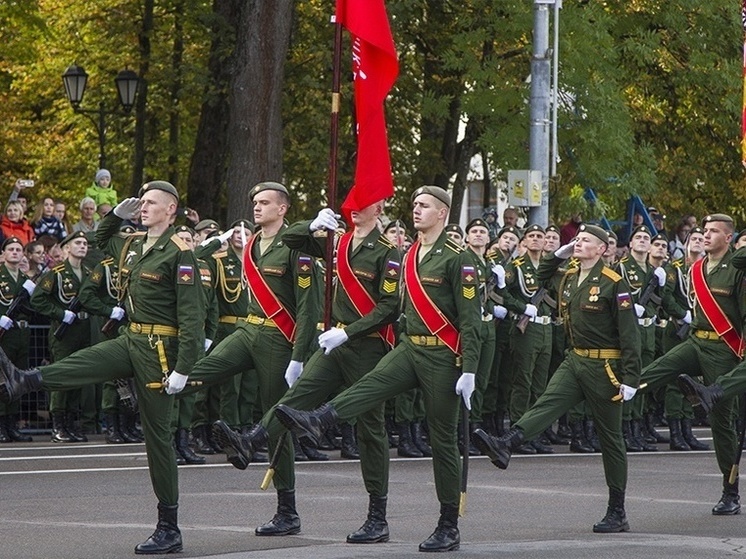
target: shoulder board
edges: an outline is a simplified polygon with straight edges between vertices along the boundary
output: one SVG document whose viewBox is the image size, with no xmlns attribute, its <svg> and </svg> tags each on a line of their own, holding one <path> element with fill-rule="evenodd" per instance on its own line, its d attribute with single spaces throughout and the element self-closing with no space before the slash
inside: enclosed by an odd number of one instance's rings
<svg viewBox="0 0 746 559">
<path fill-rule="evenodd" d="M 629 255 L 626 255 L 620 259 L 619 262 L 620 263 L 624 263 L 628 262 L 630 258 Z"/>
<path fill-rule="evenodd" d="M 221 251 L 223 252 L 214 253 L 213 252 L 212 257 L 216 259 L 221 259 L 227 257 L 227 252 L 225 251 Z"/>
<path fill-rule="evenodd" d="M 524 264 L 524 260 L 522 256 L 521 257 L 517 257 L 513 259 L 511 263 L 515 266 L 520 266 Z"/>
<path fill-rule="evenodd" d="M 609 267 L 604 267 L 602 270 L 602 274 L 607 277 L 611 279 L 615 283 L 620 281 L 623 277 Z"/>
<path fill-rule="evenodd" d="M 566 274 L 574 274 L 579 273 L 579 268 L 577 267 L 571 267 L 566 270 Z"/>
<path fill-rule="evenodd" d="M 114 258 L 110 257 L 108 258 L 106 258 L 100 262 L 101 265 L 106 266 L 112 265 L 114 262 Z"/>
<path fill-rule="evenodd" d="M 683 259 L 678 259 L 671 262 L 671 266 L 672 266 L 675 268 L 680 268 L 685 265 Z"/>
<path fill-rule="evenodd" d="M 396 246 L 387 238 L 383 235 L 380 235 L 377 242 L 383 245 L 387 248 L 389 249 L 396 248 Z"/>
<path fill-rule="evenodd" d="M 187 244 L 180 238 L 175 234 L 169 239 L 182 251 L 187 251 L 191 250 Z"/>
<path fill-rule="evenodd" d="M 446 239 L 445 246 L 451 250 L 458 254 L 459 253 L 463 252 L 464 249 L 450 239 Z"/>
<path fill-rule="evenodd" d="M 52 272 L 59 273 L 63 271 L 65 267 L 63 262 L 63 264 L 60 264 L 52 268 Z"/>
<path fill-rule="evenodd" d="M 128 236 L 139 237 L 143 237 L 148 233 L 145 231 L 137 231 L 133 233 Z"/>
</svg>

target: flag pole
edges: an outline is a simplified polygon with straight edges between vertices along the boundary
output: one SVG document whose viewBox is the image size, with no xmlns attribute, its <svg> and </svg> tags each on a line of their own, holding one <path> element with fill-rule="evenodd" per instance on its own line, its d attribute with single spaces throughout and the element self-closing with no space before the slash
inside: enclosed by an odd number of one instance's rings
<svg viewBox="0 0 746 559">
<path fill-rule="evenodd" d="M 342 26 L 335 15 L 332 19 L 335 28 L 333 58 L 333 75 L 330 132 L 330 149 L 328 183 L 328 205 L 332 210 L 337 211 L 337 182 L 338 148 L 340 93 L 342 37 Z M 332 291 L 333 284 L 335 239 L 336 231 L 327 231 L 327 238 L 325 259 L 326 263 L 324 307 L 324 329 L 328 330 L 331 325 Z"/>
</svg>

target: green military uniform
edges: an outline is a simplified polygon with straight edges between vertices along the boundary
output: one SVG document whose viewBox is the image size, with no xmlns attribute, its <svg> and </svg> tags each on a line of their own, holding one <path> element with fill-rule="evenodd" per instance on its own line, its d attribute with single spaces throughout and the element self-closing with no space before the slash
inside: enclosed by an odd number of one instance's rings
<svg viewBox="0 0 746 559">
<path fill-rule="evenodd" d="M 189 247 L 175 235 L 171 226 L 148 250 L 143 249 L 148 236 L 144 233 L 134 234 L 125 254 L 121 273 L 126 286 L 125 308 L 131 322 L 123 335 L 77 352 L 63 361 L 41 368 L 43 388 L 47 390 L 63 390 L 103 381 L 134 376 L 145 439 L 151 480 L 155 494 L 162 505 L 173 506 L 178 503 L 178 480 L 172 445 L 170 422 L 174 399 L 164 392 L 145 388 L 145 383 L 160 382 L 171 370 L 188 375 L 203 348 L 202 335 L 205 313 L 204 295 L 200 280 L 197 261 Z M 98 231 L 117 231 L 122 221 L 112 213 L 103 218 Z M 97 239 L 106 246 L 112 240 L 97 234 Z"/>
<path fill-rule="evenodd" d="M 382 359 L 375 368 L 354 385 L 330 401 L 342 421 L 349 421 L 363 413 L 378 406 L 388 398 L 411 388 L 420 387 L 424 396 L 427 421 L 433 453 L 433 465 L 437 496 L 442 505 L 458 506 L 460 494 L 460 464 L 457 443 L 457 428 L 460 397 L 453 390 L 460 373 L 458 357 L 430 332 L 415 309 L 411 298 L 407 292 L 404 297 L 404 311 L 406 318 L 399 345 Z M 454 243 L 442 232 L 432 247 L 418 264 L 417 273 L 426 293 L 449 321 L 461 334 L 463 371 L 473 372 L 477 370 L 480 352 L 482 320 L 473 260 L 463 249 Z M 409 250 L 417 250 L 418 243 Z"/>
<path fill-rule="evenodd" d="M 321 283 L 317 269 L 310 257 L 288 247 L 283 238 L 288 228 L 284 225 L 265 252 L 260 254 L 261 232 L 254 237 L 253 257 L 263 278 L 276 298 L 295 320 L 295 337 L 294 344 L 288 341 L 273 321 L 266 316 L 256 297 L 252 296 L 249 304 L 247 322 L 238 323 L 234 332 L 226 338 L 195 366 L 190 379 L 208 384 L 222 383 L 237 374 L 254 369 L 258 377 L 260 400 L 265 413 L 284 395 L 288 388 L 284 376 L 286 368 L 291 360 L 303 362 L 311 355 L 317 332 L 316 328 L 320 313 Z M 287 437 L 280 464 L 274 477 L 274 485 L 280 490 L 292 488 L 294 484 L 292 441 Z M 277 439 L 271 440 L 272 446 L 276 445 Z M 249 288 L 254 291 L 255 287 L 249 284 Z"/>
<path fill-rule="evenodd" d="M 579 282 L 580 268 L 569 268 L 559 291 L 560 311 L 571 348 L 550 381 L 545 392 L 514 426 L 523 431 L 526 439 L 534 438 L 556 419 L 583 400 L 593 417 L 601 445 L 606 482 L 610 489 L 625 491 L 627 479 L 627 460 L 621 428 L 622 403 L 611 399 L 619 394 L 619 383 L 636 388 L 640 374 L 639 337 L 629 287 L 622 277 L 598 260 L 583 281 Z M 548 281 L 564 261 L 551 255 L 543 259 L 538 271 L 539 282 Z"/>
</svg>

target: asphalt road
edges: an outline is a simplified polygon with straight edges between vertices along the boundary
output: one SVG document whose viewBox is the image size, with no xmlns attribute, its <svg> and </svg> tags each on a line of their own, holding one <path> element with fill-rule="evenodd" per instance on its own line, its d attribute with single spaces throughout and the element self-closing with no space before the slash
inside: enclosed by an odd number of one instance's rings
<svg viewBox="0 0 746 559">
<path fill-rule="evenodd" d="M 721 481 L 712 452 L 669 452 L 661 445 L 661 452 L 630 455 L 627 511 L 632 531 L 626 534 L 602 535 L 591 533 L 591 527 L 605 512 L 607 494 L 599 455 L 568 454 L 563 446 L 552 456 L 515 456 L 507 472 L 498 470 L 485 458 L 471 458 L 467 514 L 460 522 L 462 544 L 457 556 L 467 558 L 670 558 L 737 557 L 746 554 L 745 516 L 713 517 L 709 511 L 720 496 Z M 366 558 L 422 558 L 416 546 L 434 530 L 438 515 L 430 459 L 392 459 L 389 504 L 390 543 L 355 547 L 344 543 L 346 534 L 359 528 L 365 517 L 367 502 L 356 461 L 338 460 L 322 463 L 300 463 L 297 467 L 298 509 L 302 519 L 302 533 L 296 536 L 276 538 L 254 537 L 253 529 L 273 516 L 276 495 L 258 490 L 266 466 L 253 464 L 244 472 L 236 470 L 215 455 L 206 466 L 180 467 L 180 520 L 185 550 L 178 557 L 216 557 L 225 559 Z M 61 446 L 45 442 L 0 446 L 0 559 L 101 559 L 134 557 L 133 546 L 151 534 L 156 520 L 156 502 L 150 486 L 143 445 L 106 445 L 99 436 L 87 444 Z M 707 441 L 708 433 L 699 429 L 699 435 Z"/>
</svg>

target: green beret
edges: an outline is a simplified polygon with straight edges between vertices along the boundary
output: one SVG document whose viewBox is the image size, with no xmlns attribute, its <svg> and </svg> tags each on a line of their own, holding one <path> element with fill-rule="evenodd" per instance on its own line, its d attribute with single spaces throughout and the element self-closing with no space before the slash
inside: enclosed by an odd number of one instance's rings
<svg viewBox="0 0 746 559">
<path fill-rule="evenodd" d="M 231 223 L 230 228 L 240 227 L 243 223 L 244 229 L 252 233 L 255 231 L 255 226 L 252 222 L 247 219 L 239 219 Z"/>
<path fill-rule="evenodd" d="M 590 234 L 596 237 L 604 243 L 608 245 L 609 237 L 609 233 L 601 227 L 595 225 L 589 224 L 581 224 L 579 228 L 579 232 L 585 232 Z"/>
<path fill-rule="evenodd" d="M 428 194 L 435 197 L 446 205 L 450 208 L 451 204 L 451 197 L 442 187 L 425 185 L 420 187 L 413 192 L 411 199 L 412 203 L 419 196 L 424 194 Z"/>
<path fill-rule="evenodd" d="M 465 230 L 468 235 L 469 230 L 473 227 L 480 226 L 478 227 L 483 227 L 489 230 L 489 228 L 485 220 L 481 218 L 475 218 L 470 221 L 467 225 L 465 229 Z"/>
<path fill-rule="evenodd" d="M 659 233 L 657 234 L 651 238 L 651 242 L 659 241 L 663 241 L 667 243 L 668 243 L 668 239 L 667 238 L 663 233 Z"/>
<path fill-rule="evenodd" d="M 618 241 L 618 237 L 616 233 L 614 231 L 608 230 L 607 231 L 608 237 L 609 239 L 613 238 L 614 240 Z"/>
<path fill-rule="evenodd" d="M 560 232 L 559 228 L 555 225 L 552 224 L 552 225 L 547 226 L 546 230 L 545 228 L 545 233 L 554 232 L 558 234 L 560 233 Z"/>
<path fill-rule="evenodd" d="M 198 232 L 208 228 L 215 229 L 219 229 L 219 224 L 215 220 L 209 219 L 203 219 L 196 224 L 194 230 Z"/>
<path fill-rule="evenodd" d="M 4 240 L 1 249 L 5 250 L 8 245 L 16 243 L 21 245 L 23 248 L 23 243 L 20 238 L 13 236 Z"/>
<path fill-rule="evenodd" d="M 185 232 L 190 234 L 192 237 L 195 235 L 195 231 L 190 227 L 186 225 L 180 225 L 175 228 L 176 233 L 181 233 Z"/>
<path fill-rule="evenodd" d="M 398 227 L 402 229 L 406 232 L 406 227 L 404 222 L 400 220 L 391 220 L 386 226 L 384 229 L 384 233 L 396 227 Z"/>
<path fill-rule="evenodd" d="M 514 235 L 518 238 L 520 239 L 521 235 L 519 229 L 514 226 L 507 226 L 502 228 L 499 232 L 497 236 L 498 240 L 503 234 L 508 233 L 510 233 Z"/>
<path fill-rule="evenodd" d="M 259 183 L 252 188 L 249 194 L 251 200 L 259 193 L 268 190 L 272 190 L 281 192 L 288 196 L 289 196 L 289 192 L 285 186 L 276 182 L 268 181 Z"/>
<path fill-rule="evenodd" d="M 144 193 L 149 191 L 156 190 L 160 190 L 168 193 L 174 196 L 178 203 L 179 196 L 178 192 L 174 186 L 170 182 L 159 180 L 146 182 L 140 189 L 138 193 L 138 197 L 142 197 Z"/>
<path fill-rule="evenodd" d="M 715 222 L 722 222 L 729 223 L 733 226 L 733 219 L 729 216 L 725 214 L 715 213 L 717 214 L 711 214 L 706 216 L 702 221 L 703 228 L 706 223 Z"/>
<path fill-rule="evenodd" d="M 67 236 L 60 242 L 60 246 L 63 247 L 68 243 L 75 239 L 80 238 L 86 238 L 85 232 L 81 231 L 77 231 Z"/>
<path fill-rule="evenodd" d="M 630 236 L 630 240 L 638 233 L 644 233 L 651 237 L 652 237 L 652 234 L 650 229 L 645 225 L 639 225 L 633 229 L 632 232 Z"/>
<path fill-rule="evenodd" d="M 523 236 L 525 237 L 528 233 L 535 232 L 539 232 L 543 234 L 545 233 L 545 232 L 544 228 L 537 224 L 529 224 L 523 232 Z"/>
<path fill-rule="evenodd" d="M 458 224 L 447 224 L 445 228 L 445 232 L 455 233 L 459 234 L 462 238 L 464 235 L 463 231 L 461 228 Z"/>
</svg>

